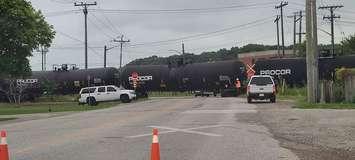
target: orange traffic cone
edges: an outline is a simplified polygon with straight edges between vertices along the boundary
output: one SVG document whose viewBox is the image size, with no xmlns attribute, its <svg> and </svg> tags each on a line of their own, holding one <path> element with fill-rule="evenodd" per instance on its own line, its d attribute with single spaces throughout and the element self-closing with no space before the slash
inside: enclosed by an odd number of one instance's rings
<svg viewBox="0 0 355 160">
<path fill-rule="evenodd" d="M 153 131 L 153 136 L 151 150 L 151 160 L 160 160 L 160 150 L 158 136 L 158 129 L 154 128 Z"/>
<path fill-rule="evenodd" d="M 6 138 L 6 131 L 1 131 L 1 135 L 0 150 L 0 160 L 9 160 L 9 155 L 7 143 Z"/>
</svg>

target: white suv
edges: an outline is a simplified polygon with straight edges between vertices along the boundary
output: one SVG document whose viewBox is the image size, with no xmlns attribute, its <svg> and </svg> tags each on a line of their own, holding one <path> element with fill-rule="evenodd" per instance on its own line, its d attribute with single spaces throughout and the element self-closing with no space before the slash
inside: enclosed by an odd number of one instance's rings
<svg viewBox="0 0 355 160">
<path fill-rule="evenodd" d="M 82 104 L 88 103 L 90 105 L 96 105 L 98 101 L 99 102 L 106 101 L 111 101 L 120 100 L 124 103 L 128 103 L 137 97 L 136 96 L 135 91 L 131 90 L 127 90 L 118 88 L 119 87 L 112 85 L 108 85 L 110 86 L 99 86 L 82 88 L 79 94 L 80 94 L 79 103 Z"/>
<path fill-rule="evenodd" d="M 255 75 L 257 76 L 252 76 L 248 84 L 247 89 L 247 99 L 248 103 L 252 103 L 252 99 L 258 99 L 262 100 L 266 99 L 270 99 L 270 102 L 275 103 L 276 101 L 276 87 L 272 77 L 268 75 Z"/>
</svg>

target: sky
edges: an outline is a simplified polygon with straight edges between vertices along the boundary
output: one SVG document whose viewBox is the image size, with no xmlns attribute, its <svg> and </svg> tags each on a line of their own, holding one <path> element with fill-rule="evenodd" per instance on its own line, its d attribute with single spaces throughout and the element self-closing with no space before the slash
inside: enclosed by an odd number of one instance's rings
<svg viewBox="0 0 355 160">
<path fill-rule="evenodd" d="M 123 35 L 125 40 L 131 40 L 123 45 L 123 65 L 135 59 L 147 57 L 154 55 L 159 56 L 168 56 L 176 54 L 181 51 L 181 43 L 185 43 L 185 52 L 199 54 L 205 51 L 216 51 L 222 48 L 229 49 L 236 46 L 240 47 L 250 43 L 276 45 L 276 25 L 274 21 L 280 10 L 274 7 L 282 2 L 274 0 L 155 0 L 96 0 L 97 5 L 88 7 L 88 64 L 89 68 L 103 67 L 104 46 L 115 47 L 107 52 L 107 67 L 119 67 L 119 43 L 112 41 Z M 74 6 L 74 2 L 83 2 L 73 0 L 30 0 L 35 9 L 41 10 L 49 24 L 53 25 L 56 35 L 51 47 L 48 49 L 46 69 L 51 71 L 53 64 L 77 64 L 79 68 L 85 68 L 84 57 L 84 15 L 82 11 L 83 7 Z M 347 36 L 355 34 L 355 0 L 317 0 L 317 6 L 336 5 L 344 5 L 344 7 L 336 10 L 336 15 L 340 15 L 342 19 L 337 19 L 335 25 L 335 38 L 338 43 Z M 284 7 L 284 23 L 285 45 L 293 44 L 293 13 L 305 9 L 305 0 L 289 0 L 288 5 Z M 330 32 L 330 22 L 322 19 L 331 13 L 327 10 L 318 10 L 318 35 L 319 43 L 330 44 L 330 36 L 323 31 Z M 30 61 L 32 70 L 41 70 L 41 52 L 34 51 Z M 303 19 L 303 30 L 305 30 L 305 19 Z M 84 1 L 92 4 L 95 0 Z"/>
</svg>

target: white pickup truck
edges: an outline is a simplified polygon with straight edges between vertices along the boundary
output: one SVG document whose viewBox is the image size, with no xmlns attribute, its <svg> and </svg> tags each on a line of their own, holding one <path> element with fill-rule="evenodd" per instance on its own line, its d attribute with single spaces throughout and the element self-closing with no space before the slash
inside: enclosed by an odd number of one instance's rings
<svg viewBox="0 0 355 160">
<path fill-rule="evenodd" d="M 132 101 L 132 100 L 136 98 L 136 94 L 135 91 L 131 90 L 120 89 L 119 87 L 113 85 L 110 85 L 106 86 L 99 86 L 82 88 L 80 92 L 79 104 L 84 104 L 86 103 L 90 105 L 95 105 L 98 103 L 96 102 L 111 101 L 120 100 L 124 103 L 128 103 Z"/>
<path fill-rule="evenodd" d="M 260 99 L 258 100 L 270 99 L 270 102 L 275 103 L 276 101 L 276 87 L 272 77 L 268 75 L 255 75 L 257 76 L 252 76 L 248 84 L 247 89 L 247 99 L 248 103 L 252 103 L 252 99 Z"/>
</svg>

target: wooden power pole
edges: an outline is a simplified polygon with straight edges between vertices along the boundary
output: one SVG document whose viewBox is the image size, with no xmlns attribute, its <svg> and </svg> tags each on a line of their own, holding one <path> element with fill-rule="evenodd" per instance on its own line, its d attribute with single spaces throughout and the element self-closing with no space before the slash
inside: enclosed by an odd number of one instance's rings
<svg viewBox="0 0 355 160">
<path fill-rule="evenodd" d="M 76 2 L 75 1 L 74 6 L 82 6 L 83 8 L 84 17 L 85 23 L 84 25 L 85 29 L 85 69 L 88 69 L 88 51 L 87 53 L 88 49 L 87 30 L 87 20 L 88 8 L 87 10 L 88 6 L 98 5 L 97 4 L 97 2 L 91 3 L 82 2 L 78 3 Z"/>
<path fill-rule="evenodd" d="M 334 13 L 334 11 L 335 9 L 345 7 L 342 5 L 337 5 L 335 6 L 323 6 L 318 8 L 321 9 L 329 9 L 330 11 L 330 16 L 324 16 L 323 19 L 329 19 L 331 23 L 331 35 L 332 51 L 332 56 L 335 56 L 336 55 L 335 50 L 334 32 L 334 21 L 335 19 L 339 19 L 340 17 L 341 16 L 336 16 Z"/>
<path fill-rule="evenodd" d="M 282 57 L 280 55 L 280 46 L 279 31 L 279 23 L 280 17 L 278 14 L 276 18 L 274 21 L 274 23 L 276 23 L 277 28 L 276 26 L 277 32 L 277 45 L 278 57 Z"/>
<path fill-rule="evenodd" d="M 307 50 L 306 52 L 307 72 L 307 98 L 309 103 L 317 103 L 319 100 L 319 89 L 318 84 L 319 80 L 318 71 L 318 49 L 317 28 L 317 13 L 316 0 L 306 0 L 306 36 L 307 42 L 306 46 Z"/>
<path fill-rule="evenodd" d="M 280 9 L 281 26 L 281 31 L 282 47 L 282 55 L 285 56 L 285 47 L 284 32 L 284 23 L 283 16 L 284 18 L 283 13 L 283 7 L 287 6 L 288 4 L 288 2 L 286 2 L 282 1 L 279 6 L 275 6 L 275 9 Z"/>
</svg>

